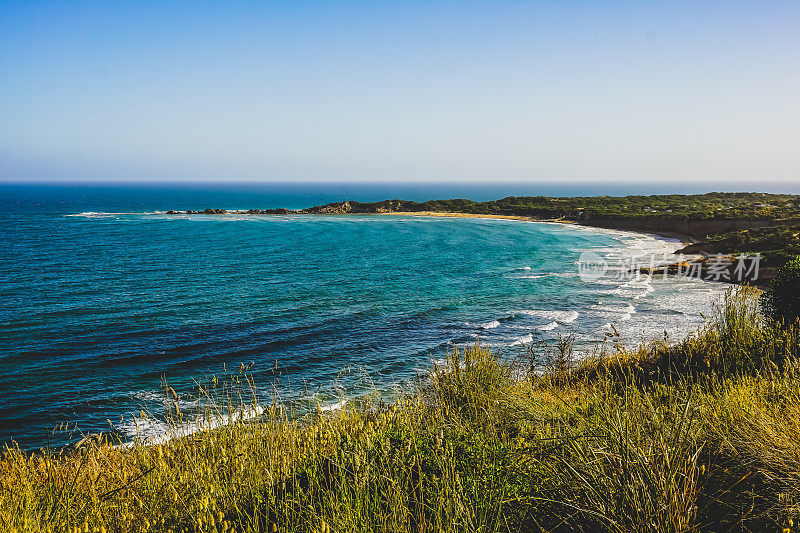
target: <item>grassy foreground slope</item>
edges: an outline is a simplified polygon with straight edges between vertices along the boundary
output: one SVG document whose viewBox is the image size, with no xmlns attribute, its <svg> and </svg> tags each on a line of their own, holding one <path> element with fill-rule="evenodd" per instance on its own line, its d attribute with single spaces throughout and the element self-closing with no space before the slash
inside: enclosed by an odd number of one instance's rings
<svg viewBox="0 0 800 533">
<path fill-rule="evenodd" d="M 629 351 L 610 342 L 607 350 L 573 367 L 569 341 L 559 343 L 546 374 L 529 373 L 524 365 L 504 363 L 482 347 L 450 353 L 447 367 L 433 368 L 418 393 L 387 407 L 368 404 L 290 421 L 276 408 L 257 421 L 238 423 L 157 446 L 122 449 L 99 444 L 69 456 L 24 453 L 8 448 L 0 460 L 0 531 L 238 531 L 357 532 L 454 531 L 792 531 L 800 517 L 800 347 L 797 328 L 772 325 L 760 316 L 754 292 L 744 286 L 729 294 L 719 312 L 704 329 L 678 345 L 654 343 Z"/>
</svg>

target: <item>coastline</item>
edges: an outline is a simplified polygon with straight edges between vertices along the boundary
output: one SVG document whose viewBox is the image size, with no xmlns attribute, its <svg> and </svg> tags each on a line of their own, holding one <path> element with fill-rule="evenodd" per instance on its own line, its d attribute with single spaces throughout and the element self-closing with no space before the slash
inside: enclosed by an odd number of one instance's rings
<svg viewBox="0 0 800 533">
<path fill-rule="evenodd" d="M 555 218 L 547 219 L 524 216 L 512 215 L 477 214 L 467 213 L 426 211 L 414 212 L 407 211 L 403 212 L 399 211 L 395 212 L 373 213 L 384 216 L 422 216 L 456 218 L 477 218 L 490 219 L 513 220 L 532 222 L 552 223 L 578 226 L 586 228 L 597 228 L 600 226 L 596 226 L 562 218 Z M 643 230 L 610 227 L 602 229 L 610 229 L 618 231 L 626 231 L 653 236 L 661 240 L 667 240 L 672 242 L 677 241 L 683 246 L 687 246 L 696 242 L 694 238 L 688 235 L 675 232 L 664 231 L 659 233 Z"/>
<path fill-rule="evenodd" d="M 757 266 L 754 274 L 747 278 L 754 261 L 760 261 L 751 254 L 747 260 L 747 273 L 743 274 L 736 269 L 736 254 L 715 254 L 717 261 L 723 260 L 727 265 L 723 279 L 712 267 L 711 257 L 704 252 L 684 251 L 689 247 L 698 243 L 693 234 L 661 229 L 657 231 L 621 220 L 594 220 L 590 219 L 578 221 L 563 217 L 545 218 L 521 215 L 503 215 L 499 214 L 425 210 L 415 211 L 402 210 L 397 208 L 402 202 L 395 200 L 381 202 L 381 208 L 371 204 L 369 209 L 353 209 L 354 202 L 342 202 L 298 210 L 280 209 L 239 209 L 235 210 L 215 209 L 177 211 L 171 210 L 163 213 L 169 215 L 286 215 L 367 216 L 371 215 L 487 219 L 511 220 L 570 225 L 590 229 L 602 229 L 650 236 L 658 240 L 679 244 L 673 252 L 676 256 L 674 262 L 657 268 L 641 268 L 642 273 L 651 274 L 663 273 L 680 275 L 681 273 L 692 272 L 700 279 L 706 281 L 761 285 L 766 285 L 774 276 L 776 271 L 775 267 L 761 268 L 760 274 Z"/>
<path fill-rule="evenodd" d="M 783 194 L 711 192 L 702 194 L 552 197 L 548 196 L 509 196 L 496 200 L 480 201 L 458 198 L 418 201 L 394 199 L 366 202 L 347 200 L 296 209 L 279 208 L 238 210 L 213 209 L 177 211 L 171 210 L 166 214 L 194 214 L 217 215 L 233 214 L 284 215 L 302 214 L 317 215 L 395 214 L 407 216 L 473 217 L 571 224 L 652 235 L 659 239 L 674 240 L 683 244 L 678 260 L 699 256 L 716 260 L 715 269 L 707 269 L 704 260 L 694 267 L 712 276 L 719 270 L 718 263 L 744 258 L 750 262 L 757 254 L 764 263 L 760 276 L 738 275 L 725 277 L 740 282 L 765 284 L 789 258 L 800 254 L 800 195 Z"/>
<path fill-rule="evenodd" d="M 689 234 L 668 230 L 652 231 L 647 229 L 627 227 L 612 224 L 606 225 L 595 224 L 563 218 L 546 218 L 518 215 L 508 215 L 446 211 L 411 211 L 389 210 L 360 211 L 342 210 L 324 210 L 317 207 L 305 209 L 293 210 L 280 208 L 272 209 L 236 209 L 232 210 L 220 209 L 190 210 L 183 211 L 171 210 L 158 213 L 169 215 L 214 215 L 218 216 L 233 215 L 283 215 L 364 216 L 400 216 L 493 219 L 562 224 L 580 226 L 586 228 L 596 228 L 635 233 L 653 236 L 658 239 L 678 242 L 684 247 L 696 243 L 696 238 Z"/>
<path fill-rule="evenodd" d="M 696 268 L 696 275 L 704 282 L 738 284 L 765 287 L 775 275 L 777 269 L 773 267 L 761 267 L 761 277 L 756 266 L 756 277 L 748 279 L 746 273 L 743 278 L 736 279 L 736 260 L 733 254 L 726 256 L 729 263 L 726 270 L 728 278 L 724 279 L 712 273 L 713 264 L 712 259 L 707 254 L 694 252 L 682 252 L 683 249 L 697 242 L 691 235 L 670 231 L 656 232 L 628 227 L 622 228 L 609 225 L 593 225 L 561 218 L 553 218 L 547 219 L 516 215 L 505 215 L 428 211 L 394 211 L 390 212 L 366 213 L 353 213 L 357 215 L 412 216 L 514 220 L 528 222 L 551 223 L 569 225 L 590 229 L 602 229 L 646 235 L 659 240 L 681 245 L 672 253 L 679 254 L 673 263 L 653 268 L 641 267 L 640 272 L 647 275 L 666 274 L 673 276 L 688 275 L 692 268 Z M 752 268 L 754 259 L 748 259 L 747 268 Z"/>
<path fill-rule="evenodd" d="M 643 235 L 648 237 L 648 241 L 655 239 L 670 242 L 665 248 L 674 249 L 678 244 L 674 238 L 643 231 L 619 230 L 612 228 L 600 228 L 578 223 L 572 220 L 558 219 L 545 219 L 525 216 L 464 213 L 448 212 L 423 212 L 352 213 L 352 215 L 385 215 L 400 217 L 431 217 L 499 220 L 507 220 L 547 224 L 559 224 L 575 228 L 567 233 L 579 234 L 579 229 L 586 229 L 590 233 L 594 234 L 613 235 L 615 240 L 626 241 L 633 239 L 637 239 L 637 235 Z M 243 210 L 230 210 L 223 213 L 191 213 L 204 216 L 197 218 L 205 220 L 230 218 L 235 219 L 244 219 L 253 214 Z M 199 423 L 192 423 L 188 426 L 177 428 L 178 436 L 187 436 L 194 433 L 202 423 L 204 419 L 199 419 Z M 144 440 L 153 444 L 163 443 L 173 437 L 160 434 L 148 435 Z M 327 214 L 321 218 L 331 220 L 334 225 L 347 219 L 333 220 L 341 214 Z M 623 314 L 621 318 L 614 320 L 608 319 L 613 323 L 624 321 L 631 317 Z M 161 211 L 154 213 L 144 213 L 148 215 L 157 215 L 160 219 L 166 212 Z M 681 340 L 685 336 L 691 334 L 694 329 L 681 334 L 676 340 Z M 273 218 L 259 213 L 256 219 L 268 219 Z M 176 219 L 184 219 L 184 213 L 176 213 Z M 321 411 L 334 410 L 332 406 L 324 406 Z M 283 218 L 296 219 L 295 216 L 285 217 L 281 216 L 276 218 Z M 294 212 L 289 215 L 296 215 Z M 487 321 L 493 317 L 488 317 Z M 520 343 L 519 339 L 515 342 Z"/>
<path fill-rule="evenodd" d="M 449 353 L 447 361 L 430 369 L 428 385 L 416 394 L 389 404 L 371 402 L 288 421 L 279 409 L 267 408 L 258 418 L 217 427 L 157 443 L 138 441 L 128 446 L 110 446 L 100 438 L 87 439 L 68 454 L 50 448 L 29 452 L 11 447 L 0 458 L 6 490 L 0 493 L 0 506 L 26 530 L 46 530 L 55 522 L 77 530 L 240 531 L 250 524 L 267 521 L 272 531 L 291 530 L 294 523 L 323 523 L 322 531 L 332 531 L 326 523 L 369 523 L 375 509 L 388 509 L 386 494 L 404 494 L 410 503 L 396 521 L 411 530 L 431 515 L 408 516 L 422 493 L 431 504 L 444 509 L 455 498 L 466 506 L 491 505 L 507 513 L 504 523 L 531 516 L 530 524 L 516 523 L 518 530 L 533 530 L 549 519 L 555 531 L 569 519 L 581 530 L 598 530 L 598 511 L 618 516 L 603 506 L 576 516 L 574 507 L 544 508 L 529 503 L 536 498 L 568 502 L 576 495 L 590 502 L 598 487 L 611 487 L 653 478 L 692 480 L 691 505 L 698 501 L 695 522 L 725 531 L 741 525 L 745 514 L 728 515 L 753 495 L 743 478 L 772 480 L 776 473 L 790 479 L 797 474 L 791 455 L 796 446 L 797 385 L 792 383 L 785 346 L 798 340 L 770 323 L 765 336 L 746 289 L 740 289 L 708 329 L 698 331 L 695 339 L 668 346 L 658 341 L 628 349 L 623 346 L 587 361 L 575 363 L 570 345 L 540 374 L 531 369 L 521 373 L 487 349 L 476 347 Z M 745 510 L 754 530 L 772 530 L 787 514 L 769 515 L 785 489 L 761 482 L 754 487 L 764 493 L 754 516 L 751 505 Z M 737 317 L 736 330 L 744 340 L 731 347 L 722 344 L 728 316 Z M 665 500 L 646 500 L 671 516 L 683 510 L 686 500 Z M 486 471 L 495 472 L 505 491 L 474 491 L 486 478 Z M 722 345 L 726 350 L 710 360 L 696 346 Z M 790 391 L 780 410 L 774 406 L 775 389 Z M 422 465 L 434 465 L 443 475 L 421 475 Z M 757 463 L 749 459 L 765 450 L 776 451 Z M 648 498 L 653 485 L 633 485 Z M 704 386 L 702 394 L 686 394 L 687 387 Z M 709 510 L 701 503 L 712 497 L 718 504 Z M 303 506 L 287 495 L 304 494 Z M 254 501 L 253 493 L 266 495 L 265 502 Z M 508 494 L 523 494 L 510 506 Z M 50 512 L 53 500 L 67 503 Z M 250 406 L 231 406 L 230 415 Z M 637 530 L 649 524 L 630 521 Z M 68 501 L 56 499 L 70 489 Z M 763 338 L 778 338 L 765 346 Z M 722 441 L 732 449 L 716 447 Z"/>
</svg>

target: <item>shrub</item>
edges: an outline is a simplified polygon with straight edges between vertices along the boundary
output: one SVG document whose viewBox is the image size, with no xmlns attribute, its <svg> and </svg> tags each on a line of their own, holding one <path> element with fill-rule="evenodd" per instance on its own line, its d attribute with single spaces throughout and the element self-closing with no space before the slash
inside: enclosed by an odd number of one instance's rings
<svg viewBox="0 0 800 533">
<path fill-rule="evenodd" d="M 766 313 L 775 320 L 785 323 L 794 323 L 800 316 L 800 255 L 777 271 L 776 277 L 771 282 L 762 299 L 762 305 Z"/>
</svg>

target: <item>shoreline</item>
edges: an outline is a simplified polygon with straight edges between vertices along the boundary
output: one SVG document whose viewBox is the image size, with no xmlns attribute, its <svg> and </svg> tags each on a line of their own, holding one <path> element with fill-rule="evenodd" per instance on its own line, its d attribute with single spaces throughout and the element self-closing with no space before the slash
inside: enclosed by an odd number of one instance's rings
<svg viewBox="0 0 800 533">
<path fill-rule="evenodd" d="M 574 362 L 570 346 L 541 373 L 523 367 L 521 372 L 489 350 L 476 346 L 449 355 L 442 365 L 428 370 L 429 385 L 418 394 L 388 404 L 371 402 L 298 421 L 288 421 L 279 410 L 267 409 L 256 419 L 156 443 L 138 441 L 124 447 L 109 446 L 100 439 L 93 439 L 64 455 L 51 448 L 28 452 L 11 447 L 1 456 L 6 486 L 0 502 L 26 530 L 45 530 L 50 524 L 84 524 L 81 530 L 189 530 L 239 530 L 266 517 L 283 530 L 299 523 L 342 520 L 342 508 L 373 510 L 386 507 L 386 494 L 401 491 L 410 499 L 424 493 L 426 501 L 443 508 L 454 499 L 476 494 L 472 489 L 492 470 L 509 490 L 478 492 L 475 503 L 495 494 L 497 509 L 507 509 L 508 519 L 521 516 L 519 505 L 509 506 L 508 494 L 521 494 L 520 505 L 538 498 L 569 502 L 578 489 L 587 502 L 597 493 L 597 484 L 607 487 L 654 475 L 698 481 L 690 503 L 698 502 L 698 525 L 721 524 L 719 531 L 743 524 L 738 514 L 728 522 L 712 522 L 720 507 L 708 510 L 702 503 L 707 498 L 736 511 L 753 485 L 742 485 L 742 479 L 764 475 L 769 481 L 777 472 L 787 478 L 797 474 L 791 453 L 797 446 L 791 414 L 799 409 L 796 393 L 786 409 L 774 409 L 774 391 L 796 385 L 784 347 L 798 339 L 768 323 L 767 338 L 778 338 L 765 346 L 762 325 L 752 313 L 751 293 L 742 288 L 735 299 L 727 300 L 720 316 L 737 316 L 743 341 L 725 349 L 717 358 L 705 359 L 693 340 L 668 346 L 658 341 L 637 347 L 613 349 L 583 363 Z M 521 529 L 534 529 L 555 512 L 574 520 L 574 507 L 542 509 L 534 504 L 522 511 L 535 520 Z M 717 322 L 696 333 L 701 345 L 721 345 L 726 323 Z M 581 475 L 565 486 L 560 473 L 577 467 L 590 470 L 590 483 Z M 298 505 L 286 494 L 308 494 L 326 508 Z M 66 492 L 72 506 L 52 512 L 52 500 Z M 581 529 L 597 530 L 596 513 L 591 512 L 577 524 Z M 754 463 L 748 459 L 764 450 L 777 450 L 768 463 Z M 756 485 L 777 500 L 784 486 Z M 441 476 L 420 474 L 420 465 L 439 465 Z M 787 520 L 782 512 L 775 520 L 756 524 L 753 530 L 772 530 L 776 520 Z M 687 386 L 703 386 L 721 384 L 686 398 Z M 664 512 L 680 512 L 686 500 L 679 500 Z M 722 438 L 733 452 L 715 452 Z M 252 502 L 254 492 L 267 495 L 265 503 Z M 534 404 L 536 417 L 518 417 L 515 413 L 528 412 Z M 623 478 L 619 464 L 634 470 Z M 566 521 L 559 515 L 553 521 L 557 529 Z M 647 495 L 652 485 L 636 485 Z M 250 407 L 233 404 L 232 413 Z M 487 448 L 508 453 L 486 454 Z"/>
<path fill-rule="evenodd" d="M 236 209 L 232 210 L 220 209 L 190 210 L 183 211 L 171 210 L 158 213 L 169 215 L 215 215 L 219 216 L 232 215 L 285 215 L 346 216 L 405 216 L 455 218 L 467 218 L 513 220 L 532 222 L 551 223 L 580 226 L 586 228 L 610 229 L 653 236 L 661 240 L 678 241 L 683 247 L 696 243 L 696 239 L 689 234 L 671 231 L 655 231 L 612 225 L 596 225 L 564 218 L 539 218 L 531 216 L 457 212 L 453 211 L 375 211 L 365 212 L 343 211 L 316 211 L 312 208 L 294 210 L 278 208 L 261 210 L 255 209 Z"/>
<path fill-rule="evenodd" d="M 715 254 L 715 259 L 705 253 L 683 252 L 686 248 L 698 242 L 692 235 L 669 230 L 654 231 L 639 227 L 633 227 L 629 224 L 616 224 L 605 221 L 594 224 L 589 221 L 577 221 L 565 218 L 540 218 L 522 215 L 509 215 L 445 211 L 407 211 L 392 209 L 378 209 L 366 211 L 356 211 L 349 209 L 339 209 L 344 204 L 330 204 L 322 207 L 336 206 L 336 210 L 315 208 L 298 210 L 278 209 L 256 210 L 258 209 L 242 210 L 208 209 L 201 211 L 176 211 L 172 210 L 162 213 L 170 215 L 285 215 L 362 216 L 392 216 L 458 218 L 512 220 L 527 222 L 570 225 L 587 229 L 602 229 L 649 236 L 657 240 L 680 245 L 673 251 L 675 262 L 656 268 L 642 268 L 640 272 L 651 275 L 661 273 L 677 275 L 686 274 L 705 281 L 737 284 L 766 285 L 775 276 L 776 267 L 755 268 L 755 274 L 750 274 L 753 265 L 759 262 L 758 254 L 750 254 L 745 260 L 746 272 L 743 276 L 735 254 Z M 719 262 L 726 264 L 721 278 Z"/>
<path fill-rule="evenodd" d="M 747 276 L 747 281 L 763 284 L 774 276 L 776 270 L 786 262 L 788 257 L 800 254 L 800 241 L 796 238 L 800 229 L 800 195 L 783 194 L 710 192 L 702 194 L 678 194 L 611 196 L 604 195 L 563 197 L 539 196 L 509 196 L 495 200 L 481 201 L 457 198 L 417 201 L 395 199 L 367 202 L 345 200 L 304 208 L 238 209 L 234 210 L 216 209 L 170 211 L 166 214 L 195 214 L 218 215 L 232 214 L 319 215 L 394 214 L 408 216 L 425 216 L 487 218 L 568 224 L 646 234 L 665 240 L 674 240 L 685 245 L 678 251 L 679 260 L 699 254 L 716 259 L 715 268 L 708 273 L 714 275 L 719 271 L 718 262 L 745 257 L 749 260 L 757 255 L 765 261 L 762 279 L 757 276 Z M 737 276 L 738 282 L 746 281 L 743 276 Z M 705 265 L 695 267 L 705 271 Z"/>
<path fill-rule="evenodd" d="M 578 226 L 593 229 L 611 229 L 617 231 L 636 233 L 652 236 L 658 239 L 672 242 L 677 241 L 683 246 L 687 246 L 696 242 L 691 236 L 675 232 L 662 232 L 658 233 L 644 230 L 638 230 L 626 228 L 604 228 L 575 221 L 561 218 L 545 219 L 525 216 L 511 215 L 475 214 L 469 213 L 447 212 L 423 211 L 419 212 L 396 212 L 374 213 L 364 213 L 365 215 L 374 214 L 385 216 L 421 216 L 455 218 L 475 218 L 509 220 L 516 220 L 530 222 L 552 223 Z"/>
</svg>

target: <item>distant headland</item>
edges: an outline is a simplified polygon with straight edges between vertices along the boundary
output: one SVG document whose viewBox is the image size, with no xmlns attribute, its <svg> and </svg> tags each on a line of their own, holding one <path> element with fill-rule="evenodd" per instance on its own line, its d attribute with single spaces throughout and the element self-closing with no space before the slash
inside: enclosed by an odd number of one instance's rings
<svg viewBox="0 0 800 533">
<path fill-rule="evenodd" d="M 478 202 L 465 199 L 453 199 L 418 202 L 396 199 L 365 203 L 354 201 L 344 201 L 295 210 L 281 208 L 236 210 L 209 208 L 201 210 L 170 210 L 166 214 L 245 215 L 298 215 L 407 214 L 441 216 L 477 216 L 571 223 L 597 227 L 655 233 L 693 242 L 675 253 L 710 255 L 760 254 L 764 262 L 763 279 L 769 279 L 773 271 L 800 253 L 800 196 L 787 194 L 749 193 L 709 193 L 696 195 L 606 196 L 582 197 L 513 196 L 494 201 Z"/>
</svg>

